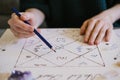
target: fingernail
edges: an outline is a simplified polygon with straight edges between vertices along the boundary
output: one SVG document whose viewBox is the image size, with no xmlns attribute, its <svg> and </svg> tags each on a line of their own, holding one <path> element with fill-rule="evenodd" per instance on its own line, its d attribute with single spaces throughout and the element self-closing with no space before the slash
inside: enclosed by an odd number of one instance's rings
<svg viewBox="0 0 120 80">
<path fill-rule="evenodd" d="M 95 45 L 98 45 L 99 43 L 100 42 L 95 42 Z"/>
<path fill-rule="evenodd" d="M 93 42 L 89 42 L 89 45 L 94 45 L 94 43 Z"/>
</svg>

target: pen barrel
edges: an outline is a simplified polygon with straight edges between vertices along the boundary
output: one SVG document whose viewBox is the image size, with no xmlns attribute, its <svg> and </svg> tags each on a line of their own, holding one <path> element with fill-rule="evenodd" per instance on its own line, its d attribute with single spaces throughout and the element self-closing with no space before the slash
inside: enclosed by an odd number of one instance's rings
<svg viewBox="0 0 120 80">
<path fill-rule="evenodd" d="M 27 21 L 25 21 L 23 22 L 30 25 L 31 24 Z"/>
<path fill-rule="evenodd" d="M 35 29 L 34 28 L 34 32 L 38 37 L 39 35 L 39 37 L 51 50 L 52 46 L 41 34 Z"/>
<path fill-rule="evenodd" d="M 52 48 L 51 44 L 39 33 L 36 29 L 34 29 L 34 33 L 47 45 L 50 49 Z M 31 24 L 27 21 L 25 21 L 23 22 L 30 25 Z"/>
</svg>

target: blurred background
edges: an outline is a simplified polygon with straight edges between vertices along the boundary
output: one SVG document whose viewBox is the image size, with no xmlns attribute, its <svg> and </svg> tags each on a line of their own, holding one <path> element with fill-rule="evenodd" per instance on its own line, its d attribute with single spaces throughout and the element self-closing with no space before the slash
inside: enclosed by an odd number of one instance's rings
<svg viewBox="0 0 120 80">
<path fill-rule="evenodd" d="M 12 7 L 16 7 L 19 11 L 19 0 L 0 0 L 0 29 L 3 28 L 1 29 L 6 28 L 8 28 L 9 27 L 7 22 L 8 20 L 11 16 L 12 11 L 11 10 Z M 114 24 L 114 26 L 119 27 L 120 27 L 120 20 L 118 21 Z M 41 27 L 44 26 L 42 27 L 46 26 L 45 22 L 41 25 Z"/>
<path fill-rule="evenodd" d="M 8 20 L 11 16 L 12 11 L 11 10 L 12 7 L 17 7 L 15 8 L 19 9 L 19 0 L 0 0 L 0 28 L 8 28 L 8 23 L 7 22 Z"/>
</svg>

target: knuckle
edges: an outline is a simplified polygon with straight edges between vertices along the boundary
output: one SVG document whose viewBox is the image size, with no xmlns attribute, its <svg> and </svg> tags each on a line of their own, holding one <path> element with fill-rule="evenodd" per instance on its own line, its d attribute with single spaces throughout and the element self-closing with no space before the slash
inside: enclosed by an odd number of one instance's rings
<svg viewBox="0 0 120 80">
<path fill-rule="evenodd" d="M 101 34 L 104 34 L 106 30 L 104 29 L 102 29 L 101 32 Z"/>
<path fill-rule="evenodd" d="M 82 25 L 84 25 L 88 23 L 88 20 L 84 21 Z"/>
<path fill-rule="evenodd" d="M 92 22 L 96 22 L 98 20 L 96 19 L 90 19 L 89 22 L 91 23 Z"/>
<path fill-rule="evenodd" d="M 100 24 L 105 25 L 105 22 L 102 20 L 98 20 L 97 23 Z"/>
<path fill-rule="evenodd" d="M 85 24 L 90 20 L 86 20 L 85 22 L 84 20 L 84 24 Z"/>
</svg>

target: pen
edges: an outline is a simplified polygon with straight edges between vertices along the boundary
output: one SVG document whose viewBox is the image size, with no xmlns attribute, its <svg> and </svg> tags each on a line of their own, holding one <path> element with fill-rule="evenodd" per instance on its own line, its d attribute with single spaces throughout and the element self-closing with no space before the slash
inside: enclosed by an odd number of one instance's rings
<svg viewBox="0 0 120 80">
<path fill-rule="evenodd" d="M 56 52 L 53 48 L 51 44 L 39 33 L 36 29 L 34 29 L 34 33 L 46 44 L 49 48 L 55 52 Z M 12 8 L 12 11 L 19 17 L 21 17 L 21 15 L 17 9 L 16 8 Z M 25 21 L 23 22 L 30 25 L 31 24 L 27 21 Z"/>
</svg>

